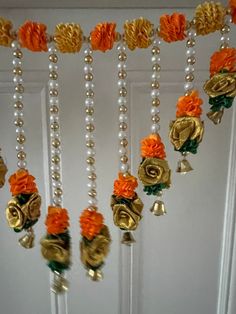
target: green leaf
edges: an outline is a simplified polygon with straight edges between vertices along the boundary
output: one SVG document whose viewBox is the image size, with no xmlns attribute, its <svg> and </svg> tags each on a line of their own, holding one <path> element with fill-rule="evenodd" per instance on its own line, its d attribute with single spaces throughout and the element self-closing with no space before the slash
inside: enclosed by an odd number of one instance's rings
<svg viewBox="0 0 236 314">
<path fill-rule="evenodd" d="M 213 98 L 209 98 L 209 103 L 211 106 L 210 108 L 213 112 L 220 111 L 222 107 L 226 108 L 230 108 L 231 107 L 233 103 L 234 97 L 226 97 L 225 95 L 221 95 Z"/>
<path fill-rule="evenodd" d="M 56 271 L 61 274 L 66 270 L 69 269 L 69 264 L 65 264 L 53 261 L 51 261 L 47 264 L 48 266 L 53 272 Z"/>
<path fill-rule="evenodd" d="M 192 140 L 190 140 L 190 139 L 186 141 L 178 151 L 181 152 L 189 152 L 193 154 L 196 154 L 197 153 L 197 149 L 199 144 L 196 139 Z"/>
<path fill-rule="evenodd" d="M 159 192 L 166 188 L 166 184 L 162 183 L 160 183 L 155 185 L 149 186 L 144 186 L 144 187 L 143 191 L 148 195 L 157 195 L 158 193 Z"/>
</svg>

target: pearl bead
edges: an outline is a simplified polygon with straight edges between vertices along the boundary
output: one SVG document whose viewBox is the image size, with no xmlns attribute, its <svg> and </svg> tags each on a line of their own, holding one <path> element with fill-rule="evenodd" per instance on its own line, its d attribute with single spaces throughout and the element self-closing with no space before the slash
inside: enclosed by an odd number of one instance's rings
<svg viewBox="0 0 236 314">
<path fill-rule="evenodd" d="M 151 91 L 151 96 L 152 98 L 156 98 L 160 95 L 160 91 L 157 89 L 155 89 Z"/>
<path fill-rule="evenodd" d="M 16 118 L 23 117 L 24 115 L 22 111 L 16 111 L 15 110 L 14 115 Z"/>
<path fill-rule="evenodd" d="M 186 82 L 184 85 L 184 89 L 185 91 L 189 91 L 189 90 L 193 89 L 194 86 L 192 82 Z"/>
<path fill-rule="evenodd" d="M 96 170 L 95 166 L 91 165 L 89 165 L 86 167 L 86 171 L 89 172 L 95 172 Z"/>
<path fill-rule="evenodd" d="M 54 189 L 55 188 L 62 188 L 62 182 L 60 181 L 53 181 L 52 185 Z"/>
<path fill-rule="evenodd" d="M 51 165 L 50 169 L 52 170 L 50 171 L 56 172 L 60 172 L 60 165 L 57 165 L 53 164 L 54 165 Z"/>
<path fill-rule="evenodd" d="M 17 162 L 17 166 L 22 169 L 25 169 L 27 165 L 27 162 L 24 160 L 20 160 Z"/>
<path fill-rule="evenodd" d="M 152 124 L 151 127 L 151 132 L 154 133 L 158 133 L 158 132 L 160 129 L 160 125 L 158 124 Z"/>
<path fill-rule="evenodd" d="M 88 157 L 91 157 L 89 156 L 94 157 L 96 153 L 94 148 L 91 148 L 87 149 L 86 153 Z"/>
<path fill-rule="evenodd" d="M 92 206 L 96 206 L 98 202 L 96 198 L 92 198 L 88 200 L 89 205 Z"/>
<path fill-rule="evenodd" d="M 127 83 L 125 80 L 118 80 L 117 85 L 118 83 L 118 87 L 126 87 Z"/>
<path fill-rule="evenodd" d="M 124 155 L 128 152 L 127 151 L 125 147 L 120 147 L 119 149 L 119 153 L 120 155 Z"/>
<path fill-rule="evenodd" d="M 97 185 L 95 181 L 91 181 L 87 183 L 87 187 L 90 189 L 96 189 L 97 187 Z"/>
<path fill-rule="evenodd" d="M 11 43 L 11 47 L 14 49 L 17 49 L 18 48 L 19 50 L 20 46 L 20 45 L 17 40 L 15 40 Z"/>
<path fill-rule="evenodd" d="M 94 89 L 94 87 L 95 87 L 93 82 L 89 81 L 88 80 L 85 84 L 85 87 L 88 91 L 90 89 Z"/>
<path fill-rule="evenodd" d="M 151 57 L 151 61 L 154 63 L 159 63 L 160 61 L 160 57 L 157 55 L 155 55 Z"/>
<path fill-rule="evenodd" d="M 185 67 L 185 73 L 188 74 L 192 72 L 194 72 L 194 66 L 193 65 L 189 65 Z"/>
<path fill-rule="evenodd" d="M 22 84 L 23 83 L 23 79 L 22 76 L 16 75 L 15 77 L 14 75 L 13 82 L 16 84 Z"/>
<path fill-rule="evenodd" d="M 117 50 L 120 51 L 125 51 L 126 49 L 125 45 L 121 44 L 118 44 L 117 46 Z"/>
<path fill-rule="evenodd" d="M 231 15 L 225 15 L 225 16 L 224 20 L 225 24 L 229 24 L 232 22 L 232 18 Z"/>
<path fill-rule="evenodd" d="M 22 66 L 22 61 L 20 59 L 16 58 L 15 57 L 12 61 L 12 63 L 15 67 L 19 67 Z"/>
<path fill-rule="evenodd" d="M 87 115 L 85 118 L 85 122 L 88 123 L 93 123 L 94 121 L 94 117 L 90 116 L 92 115 Z"/>
<path fill-rule="evenodd" d="M 129 117 L 125 114 L 123 113 L 119 115 L 119 122 L 123 123 L 121 122 L 127 122 L 128 118 Z"/>
<path fill-rule="evenodd" d="M 158 46 L 161 45 L 161 40 L 158 38 L 157 38 L 153 40 L 153 44 L 154 46 Z"/>
<path fill-rule="evenodd" d="M 23 128 L 19 127 L 16 128 L 16 133 L 20 135 L 21 133 L 23 135 L 25 132 Z"/>
<path fill-rule="evenodd" d="M 194 30 L 190 30 L 187 32 L 187 36 L 190 38 L 193 38 L 197 36 L 196 31 Z"/>
<path fill-rule="evenodd" d="M 118 134 L 119 139 L 126 139 L 127 137 L 127 133 L 124 131 L 120 131 Z"/>
<path fill-rule="evenodd" d="M 127 99 L 124 97 L 119 97 L 118 100 L 118 105 L 126 105 L 127 103 Z"/>
<path fill-rule="evenodd" d="M 189 57 L 195 55 L 195 49 L 193 48 L 188 48 L 186 51 L 186 56 Z"/>
<path fill-rule="evenodd" d="M 49 44 L 49 45 L 48 49 L 49 53 L 56 53 L 57 52 L 57 48 L 55 47 L 54 43 L 53 43 Z"/>
<path fill-rule="evenodd" d="M 154 72 L 153 74 L 152 72 L 151 79 L 154 80 L 159 80 L 160 78 L 160 74 L 158 72 Z"/>
<path fill-rule="evenodd" d="M 16 145 L 16 151 L 24 151 L 25 147 L 24 145 Z"/>
<path fill-rule="evenodd" d="M 53 156 L 54 155 L 60 155 L 61 153 L 61 149 L 59 148 L 54 148 L 51 150 Z"/>
<path fill-rule="evenodd" d="M 94 106 L 94 100 L 90 98 L 86 98 L 85 101 L 85 105 L 88 106 Z"/>
<path fill-rule="evenodd" d="M 49 63 L 49 70 L 52 71 L 56 71 L 57 73 L 58 69 L 58 66 L 54 63 Z"/>
<path fill-rule="evenodd" d="M 84 73 L 89 73 L 93 71 L 93 67 L 90 65 L 88 64 L 84 66 Z"/>
<path fill-rule="evenodd" d="M 49 80 L 48 84 L 51 89 L 57 89 L 59 86 L 58 82 L 54 80 Z"/>
<path fill-rule="evenodd" d="M 160 110 L 156 107 L 151 107 L 151 111 L 150 109 L 151 115 L 156 115 L 160 113 Z"/>
<path fill-rule="evenodd" d="M 88 47 L 89 48 L 85 48 L 84 51 L 84 55 L 92 55 L 93 51 Z"/>
<path fill-rule="evenodd" d="M 58 105 L 59 104 L 59 100 L 58 97 L 54 97 L 52 98 L 50 97 L 49 101 L 50 105 Z"/>
<path fill-rule="evenodd" d="M 121 163 L 119 169 L 120 167 L 120 171 L 123 173 L 124 173 L 128 172 L 129 168 L 129 165 L 126 163 Z"/>
<path fill-rule="evenodd" d="M 62 202 L 62 197 L 60 197 L 54 196 L 53 198 L 53 202 L 55 206 L 61 206 Z"/>
<path fill-rule="evenodd" d="M 120 63 L 119 62 L 117 66 L 119 70 L 126 70 L 127 69 L 127 65 L 125 63 L 121 62 Z"/>
<path fill-rule="evenodd" d="M 88 140 L 94 140 L 95 136 L 94 138 L 94 134 L 90 133 L 86 133 L 85 137 L 87 141 Z"/>
<path fill-rule="evenodd" d="M 13 96 L 14 101 L 22 101 L 23 99 L 23 95 L 18 93 L 14 93 Z"/>
</svg>

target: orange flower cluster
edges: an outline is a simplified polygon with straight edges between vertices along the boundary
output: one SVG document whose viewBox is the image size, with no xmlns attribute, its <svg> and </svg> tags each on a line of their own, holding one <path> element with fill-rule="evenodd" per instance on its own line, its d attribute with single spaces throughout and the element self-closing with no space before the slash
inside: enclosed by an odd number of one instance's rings
<svg viewBox="0 0 236 314">
<path fill-rule="evenodd" d="M 230 0 L 229 3 L 229 5 L 231 9 L 232 20 L 234 24 L 235 23 L 236 25 L 236 0 Z"/>
<path fill-rule="evenodd" d="M 101 230 L 103 226 L 104 219 L 102 214 L 97 212 L 93 210 L 85 209 L 82 213 L 80 217 L 81 236 L 82 235 L 83 236 L 89 240 L 91 240 L 100 233 Z"/>
<path fill-rule="evenodd" d="M 128 174 L 126 175 L 119 173 L 119 177 L 114 183 L 114 189 L 113 193 L 115 196 L 127 198 L 132 199 L 135 195 L 135 189 L 137 188 L 138 184 L 137 179 L 133 176 Z"/>
<path fill-rule="evenodd" d="M 217 73 L 218 73 L 222 70 L 226 70 L 230 72 L 236 72 L 236 48 L 225 48 L 218 51 L 217 51 L 211 56 L 210 69 L 210 75 L 212 76 Z"/>
<path fill-rule="evenodd" d="M 46 30 L 47 28 L 45 24 L 38 23 L 29 21 L 28 20 L 25 24 L 21 26 L 18 32 L 18 35 L 21 46 L 35 52 L 46 51 L 48 50 L 47 45 L 47 39 Z"/>
<path fill-rule="evenodd" d="M 160 136 L 157 134 L 150 134 L 148 137 L 144 138 L 141 142 L 141 156 L 145 158 L 154 158 L 165 159 L 166 155 L 165 151 L 165 147 L 161 140 Z"/>
<path fill-rule="evenodd" d="M 10 192 L 11 192 L 13 196 L 20 194 L 31 194 L 37 192 L 38 192 L 38 190 L 35 182 L 35 177 L 29 174 L 28 170 L 22 169 L 17 170 L 14 174 L 10 176 L 9 180 L 10 188 Z"/>
<path fill-rule="evenodd" d="M 50 234 L 58 234 L 65 233 L 67 229 L 69 226 L 69 217 L 66 209 L 64 208 L 49 206 L 48 209 L 48 214 L 45 223 L 47 229 L 47 233 Z"/>
<path fill-rule="evenodd" d="M 178 99 L 176 116 L 177 118 L 182 117 L 188 116 L 193 117 L 200 117 L 202 110 L 201 106 L 203 103 L 202 99 L 200 98 L 199 97 L 198 92 L 195 90 L 193 90 L 190 95 L 184 96 L 183 96 Z"/>
<path fill-rule="evenodd" d="M 115 41 L 116 37 L 116 33 L 115 28 L 116 30 L 116 23 L 99 23 L 90 34 L 91 38 L 91 45 L 93 50 L 99 50 L 104 52 L 107 50 L 111 50 Z"/>
<path fill-rule="evenodd" d="M 160 29 L 159 36 L 165 41 L 169 43 L 171 42 L 184 40 L 186 37 L 185 31 L 186 29 L 186 19 L 184 14 L 174 13 L 171 15 L 162 15 L 160 18 Z"/>
</svg>

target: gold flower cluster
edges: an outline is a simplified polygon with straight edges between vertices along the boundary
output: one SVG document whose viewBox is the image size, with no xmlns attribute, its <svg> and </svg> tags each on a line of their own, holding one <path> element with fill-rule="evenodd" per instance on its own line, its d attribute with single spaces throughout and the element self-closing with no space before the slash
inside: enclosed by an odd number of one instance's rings
<svg viewBox="0 0 236 314">
<path fill-rule="evenodd" d="M 8 170 L 6 166 L 2 157 L 0 157 L 0 188 L 2 188 L 4 186 L 5 182 L 5 177 Z"/>
<path fill-rule="evenodd" d="M 218 73 L 220 74 L 216 74 L 205 83 L 204 88 L 205 92 L 209 95 L 207 96 L 214 98 L 219 96 L 224 95 L 227 97 L 235 97 L 236 95 L 236 73 Z"/>
<path fill-rule="evenodd" d="M 83 40 L 83 32 L 79 24 L 71 23 L 61 23 L 56 26 L 54 38 L 57 47 L 60 52 L 65 53 L 74 53 L 79 52 L 82 46 Z"/>
</svg>

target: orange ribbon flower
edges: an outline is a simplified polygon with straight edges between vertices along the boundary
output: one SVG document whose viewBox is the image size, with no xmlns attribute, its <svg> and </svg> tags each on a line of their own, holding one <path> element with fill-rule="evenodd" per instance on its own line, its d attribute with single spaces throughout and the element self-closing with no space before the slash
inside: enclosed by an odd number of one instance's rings
<svg viewBox="0 0 236 314">
<path fill-rule="evenodd" d="M 45 223 L 47 229 L 47 233 L 50 234 L 58 234 L 65 233 L 67 229 L 69 226 L 69 217 L 66 209 L 64 208 L 49 206 L 48 209 L 48 214 Z"/>
<path fill-rule="evenodd" d="M 199 97 L 198 93 L 195 89 L 194 91 L 192 91 L 190 95 L 186 96 L 183 96 L 178 99 L 176 116 L 177 118 L 182 117 L 188 116 L 193 117 L 200 117 L 202 110 L 201 106 L 203 103 L 202 99 L 200 98 Z"/>
<path fill-rule="evenodd" d="M 47 39 L 46 30 L 47 28 L 45 24 L 38 23 L 30 21 L 26 21 L 24 25 L 21 26 L 18 32 L 18 35 L 21 46 L 35 52 L 40 51 L 46 51 L 48 50 L 47 45 Z"/>
<path fill-rule="evenodd" d="M 210 68 L 210 75 L 212 76 L 217 73 L 218 73 L 222 70 L 226 70 L 230 72 L 236 72 L 236 48 L 224 48 L 219 51 L 215 52 L 211 57 Z"/>
<path fill-rule="evenodd" d="M 135 177 L 129 174 L 130 175 L 125 175 L 121 173 L 119 173 L 119 177 L 114 183 L 114 189 L 113 193 L 115 196 L 127 198 L 132 199 L 135 195 L 135 190 L 138 185 L 137 180 Z"/>
<path fill-rule="evenodd" d="M 116 35 L 115 29 L 116 27 L 116 23 L 99 23 L 90 34 L 91 38 L 91 46 L 93 50 L 99 50 L 104 52 L 107 50 L 111 50 L 113 47 L 114 41 L 115 43 Z"/>
<path fill-rule="evenodd" d="M 11 175 L 9 179 L 10 187 L 10 192 L 11 192 L 13 196 L 20 194 L 32 194 L 39 191 L 38 190 L 36 184 L 34 181 L 35 179 L 36 178 L 29 174 L 28 170 L 22 169 L 21 169 L 17 171 L 12 175 Z"/>
<path fill-rule="evenodd" d="M 170 43 L 171 42 L 184 40 L 186 37 L 185 31 L 186 29 L 186 20 L 185 15 L 177 13 L 173 13 L 172 15 L 162 15 L 160 18 L 160 29 L 159 36 L 165 41 Z"/>
<path fill-rule="evenodd" d="M 145 158 L 154 158 L 165 159 L 166 155 L 165 151 L 165 147 L 161 140 L 160 136 L 157 134 L 150 134 L 148 137 L 144 138 L 141 142 L 141 156 Z"/>
<path fill-rule="evenodd" d="M 234 24 L 235 23 L 236 25 L 236 0 L 230 0 L 229 3 L 229 5 L 231 9 L 232 20 Z"/>
<path fill-rule="evenodd" d="M 101 230 L 103 226 L 104 219 L 102 214 L 97 212 L 93 210 L 85 209 L 82 213 L 80 217 L 80 222 L 81 232 L 82 236 L 83 236 L 89 240 L 91 240 L 100 233 Z"/>
</svg>

